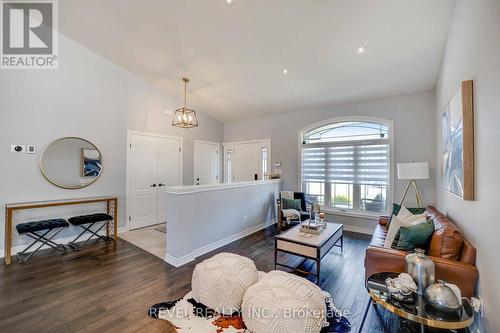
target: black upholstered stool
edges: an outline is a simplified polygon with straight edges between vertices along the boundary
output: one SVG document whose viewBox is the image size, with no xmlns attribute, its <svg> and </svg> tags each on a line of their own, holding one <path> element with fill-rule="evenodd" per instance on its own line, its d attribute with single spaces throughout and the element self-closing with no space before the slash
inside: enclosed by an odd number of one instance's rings
<svg viewBox="0 0 500 333">
<path fill-rule="evenodd" d="M 64 229 L 70 225 L 65 219 L 56 219 L 45 220 L 22 223 L 15 226 L 19 234 L 28 236 L 35 240 L 21 252 L 16 254 L 20 263 L 25 262 L 29 259 L 39 250 L 45 245 L 47 245 L 63 253 L 67 252 L 64 245 L 55 243 L 52 239 Z M 26 252 L 39 241 L 41 243 L 33 252 L 27 253 Z"/>
<path fill-rule="evenodd" d="M 78 250 L 84 246 L 93 236 L 96 236 L 103 240 L 108 241 L 112 238 L 104 236 L 98 234 L 99 231 L 111 221 L 113 221 L 113 217 L 107 214 L 103 213 L 98 213 L 94 214 L 86 215 L 72 217 L 67 220 L 72 224 L 79 227 L 84 229 L 74 240 L 68 243 L 74 250 Z M 78 245 L 77 246 L 76 241 L 87 232 L 91 234 L 82 244 Z M 98 228 L 92 231 L 92 227 L 97 224 Z M 99 226 L 100 222 L 102 224 Z"/>
</svg>

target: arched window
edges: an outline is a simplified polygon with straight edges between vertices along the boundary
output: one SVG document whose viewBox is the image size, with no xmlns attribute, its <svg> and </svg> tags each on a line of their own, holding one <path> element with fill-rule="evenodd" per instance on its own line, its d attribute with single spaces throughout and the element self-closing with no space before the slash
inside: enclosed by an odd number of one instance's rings
<svg viewBox="0 0 500 333">
<path fill-rule="evenodd" d="M 300 132 L 300 164 L 301 168 L 300 179 L 302 190 L 308 194 L 324 207 L 342 211 L 348 211 L 360 213 L 379 213 L 389 211 L 389 205 L 392 198 L 392 168 L 392 122 L 367 118 L 339 118 L 313 125 Z"/>
</svg>

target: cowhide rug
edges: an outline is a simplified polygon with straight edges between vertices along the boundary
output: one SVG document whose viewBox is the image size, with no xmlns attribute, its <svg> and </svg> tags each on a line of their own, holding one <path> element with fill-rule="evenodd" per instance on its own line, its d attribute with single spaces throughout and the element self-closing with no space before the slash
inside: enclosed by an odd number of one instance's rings
<svg viewBox="0 0 500 333">
<path fill-rule="evenodd" d="M 155 318 L 169 321 L 176 329 L 178 333 L 187 333 L 191 332 L 202 333 L 250 333 L 246 328 L 240 314 L 236 313 L 230 316 L 223 316 L 201 304 L 196 302 L 192 297 L 192 293 L 190 292 L 179 300 L 155 304 L 149 308 L 148 315 Z M 350 332 L 351 326 L 348 320 L 344 317 L 339 315 L 340 312 L 335 308 L 330 298 L 326 303 L 328 327 L 324 327 L 321 333 L 331 333 L 336 332 L 343 333 Z"/>
</svg>

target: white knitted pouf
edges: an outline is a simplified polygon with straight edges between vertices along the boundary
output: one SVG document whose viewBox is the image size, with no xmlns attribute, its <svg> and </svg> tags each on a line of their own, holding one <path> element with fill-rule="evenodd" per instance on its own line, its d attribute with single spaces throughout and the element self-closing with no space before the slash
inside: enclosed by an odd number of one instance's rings
<svg viewBox="0 0 500 333">
<path fill-rule="evenodd" d="M 230 253 L 220 253 L 196 265 L 192 277 L 192 286 L 193 298 L 198 302 L 225 315 L 229 315 L 240 310 L 243 297 L 247 289 L 258 281 L 258 272 L 254 263 L 251 259 Z"/>
<path fill-rule="evenodd" d="M 263 276 L 260 281 L 249 288 L 244 296 L 242 306 L 242 314 L 243 320 L 248 330 L 254 333 L 319 333 L 326 322 L 326 314 L 325 295 L 320 288 L 311 282 L 301 277 L 281 271 L 271 271 Z"/>
</svg>

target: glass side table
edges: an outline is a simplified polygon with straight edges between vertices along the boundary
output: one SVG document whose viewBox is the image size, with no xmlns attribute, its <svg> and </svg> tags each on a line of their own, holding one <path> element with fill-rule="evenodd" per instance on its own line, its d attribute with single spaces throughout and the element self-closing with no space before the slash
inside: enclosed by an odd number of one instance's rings
<svg viewBox="0 0 500 333">
<path fill-rule="evenodd" d="M 385 286 L 385 279 L 397 277 L 400 273 L 377 273 L 370 276 L 367 280 L 366 287 L 370 297 L 358 332 L 362 331 L 371 302 L 378 304 L 388 311 L 392 312 L 401 318 L 415 323 L 420 324 L 420 332 L 424 333 L 426 327 L 438 329 L 453 330 L 464 329 L 472 325 L 474 318 L 474 312 L 471 302 L 466 298 L 462 298 L 462 307 L 455 313 L 445 313 L 437 311 L 428 304 L 423 296 L 415 295 L 413 302 L 403 303 L 393 299 Z"/>
</svg>

